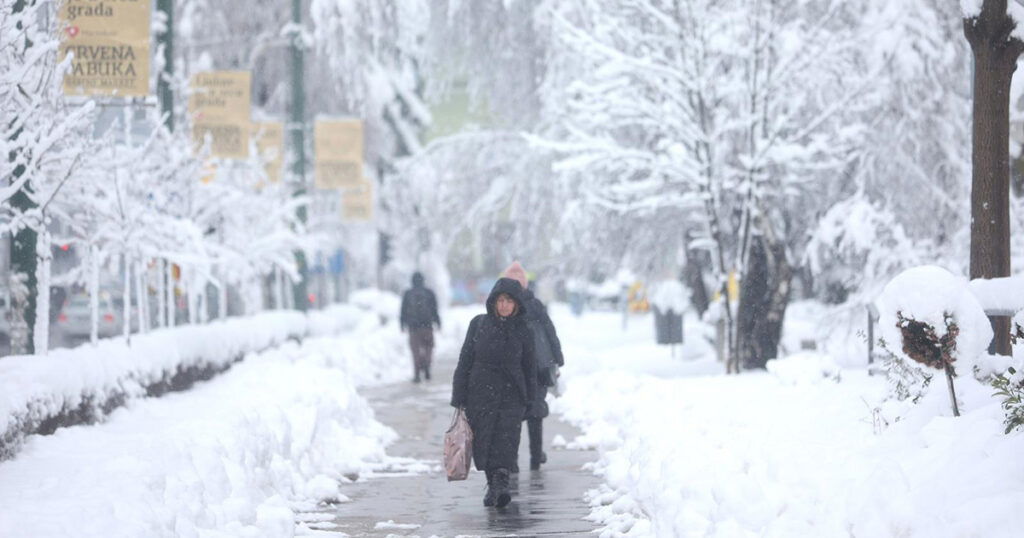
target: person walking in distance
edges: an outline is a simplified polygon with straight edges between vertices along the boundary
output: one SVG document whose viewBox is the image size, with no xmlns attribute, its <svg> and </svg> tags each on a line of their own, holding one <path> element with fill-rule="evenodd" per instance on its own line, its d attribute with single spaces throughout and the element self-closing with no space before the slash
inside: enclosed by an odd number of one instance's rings
<svg viewBox="0 0 1024 538">
<path fill-rule="evenodd" d="M 523 418 L 535 396 L 537 386 L 533 339 L 525 323 L 526 306 L 522 296 L 523 289 L 517 281 L 502 277 L 497 281 L 486 302 L 486 314 L 477 315 L 470 323 L 454 374 L 451 406 L 464 409 L 473 434 L 473 458 L 476 468 L 485 472 L 487 479 L 487 491 L 483 501 L 484 506 L 505 507 L 511 500 L 510 473 L 518 458 Z"/>
<path fill-rule="evenodd" d="M 543 420 L 549 413 L 546 397 L 548 388 L 555 385 L 557 368 L 565 365 L 559 338 L 545 306 L 530 290 L 526 272 L 519 262 L 514 262 L 504 271 L 504 276 L 518 281 L 524 287 L 523 298 L 526 309 L 525 320 L 533 338 L 538 372 L 538 386 L 525 419 L 529 436 L 530 458 L 530 470 L 539 470 L 540 466 L 548 460 L 543 448 Z"/>
<path fill-rule="evenodd" d="M 431 380 L 430 372 L 434 342 L 433 330 L 435 325 L 440 330 L 441 322 L 439 317 L 436 297 L 433 291 L 424 286 L 424 276 L 419 272 L 415 272 L 412 277 L 412 287 L 403 294 L 400 316 L 400 326 L 403 331 L 408 331 L 410 348 L 412 353 L 414 365 L 414 375 L 413 382 L 419 383 L 421 379 L 421 373 L 426 380 Z"/>
</svg>

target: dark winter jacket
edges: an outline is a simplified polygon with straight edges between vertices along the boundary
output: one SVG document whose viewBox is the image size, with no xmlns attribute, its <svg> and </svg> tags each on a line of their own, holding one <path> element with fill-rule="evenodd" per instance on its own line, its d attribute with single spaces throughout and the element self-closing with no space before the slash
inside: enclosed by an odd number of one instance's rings
<svg viewBox="0 0 1024 538">
<path fill-rule="evenodd" d="M 400 325 L 402 329 L 413 329 L 430 328 L 434 325 L 440 327 L 440 320 L 438 312 L 436 296 L 432 291 L 424 286 L 423 276 L 417 272 L 412 276 L 412 288 L 404 293 L 401 306 Z"/>
<path fill-rule="evenodd" d="M 565 365 L 559 338 L 544 304 L 528 289 L 523 292 L 526 303 L 526 321 L 533 337 L 538 369 L 538 378 L 542 377 L 541 370 L 550 368 L 551 364 L 556 364 L 560 367 Z M 528 412 L 527 418 L 545 418 L 548 414 L 548 407 L 546 403 L 547 385 L 540 384 Z"/>
<path fill-rule="evenodd" d="M 559 339 L 553 323 L 548 314 L 546 306 L 528 289 L 523 291 L 526 304 L 526 322 L 537 335 L 535 342 L 543 340 L 547 343 L 546 349 L 536 349 L 538 366 L 543 367 L 548 364 L 553 363 L 564 367 L 564 359 Z"/>
<path fill-rule="evenodd" d="M 502 277 L 495 285 L 486 303 L 487 313 L 474 318 L 470 324 L 453 378 L 452 406 L 466 408 L 467 417 L 474 432 L 474 457 L 478 470 L 513 466 L 518 452 L 518 440 L 521 420 L 525 416 L 529 403 L 535 399 L 538 386 L 536 378 L 537 371 L 533 339 L 525 320 L 527 305 L 523 298 L 523 288 L 514 280 Z M 498 296 L 503 293 L 510 295 L 517 303 L 516 313 L 508 319 L 497 316 L 496 303 Z"/>
</svg>

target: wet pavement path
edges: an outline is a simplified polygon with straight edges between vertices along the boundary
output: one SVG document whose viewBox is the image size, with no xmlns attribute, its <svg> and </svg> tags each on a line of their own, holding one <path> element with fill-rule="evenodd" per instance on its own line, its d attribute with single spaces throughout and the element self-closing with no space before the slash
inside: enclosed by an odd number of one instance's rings
<svg viewBox="0 0 1024 538">
<path fill-rule="evenodd" d="M 325 531 L 324 536 L 382 537 L 393 536 L 448 537 L 491 536 L 586 536 L 595 529 L 595 525 L 583 519 L 590 511 L 583 494 L 599 485 L 599 479 L 581 468 L 596 457 L 594 453 L 552 449 L 552 439 L 558 435 L 571 441 L 579 432 L 552 416 L 545 420 L 545 445 L 549 462 L 538 471 L 530 471 L 526 432 L 524 427 L 520 452 L 520 473 L 513 476 L 513 502 L 502 510 L 481 505 L 486 483 L 483 473 L 474 471 L 466 481 L 448 482 L 441 467 L 443 433 L 450 424 L 452 408 L 448 404 L 454 360 L 438 362 L 433 381 L 416 385 L 409 382 L 369 389 L 362 393 L 374 407 L 378 420 L 395 429 L 401 437 L 387 449 L 390 456 L 412 458 L 428 464 L 431 469 L 428 473 L 412 474 L 398 465 L 390 476 L 386 468 L 368 479 L 341 486 L 341 492 L 352 500 L 315 514 L 303 514 L 310 528 Z"/>
</svg>

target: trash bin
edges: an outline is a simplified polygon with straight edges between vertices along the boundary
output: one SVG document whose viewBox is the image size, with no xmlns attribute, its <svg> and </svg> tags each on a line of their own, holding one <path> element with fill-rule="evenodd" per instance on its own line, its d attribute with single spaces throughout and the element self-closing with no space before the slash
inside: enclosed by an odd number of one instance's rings
<svg viewBox="0 0 1024 538">
<path fill-rule="evenodd" d="M 683 318 L 682 314 L 678 314 L 671 310 L 663 311 L 656 306 L 654 308 L 655 330 L 656 342 L 663 345 L 676 344 L 683 344 Z"/>
</svg>

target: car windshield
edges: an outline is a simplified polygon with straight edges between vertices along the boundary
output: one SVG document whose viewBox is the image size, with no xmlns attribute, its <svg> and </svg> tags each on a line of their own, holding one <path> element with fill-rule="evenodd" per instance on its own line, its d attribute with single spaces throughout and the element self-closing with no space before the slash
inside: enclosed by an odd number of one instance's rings
<svg viewBox="0 0 1024 538">
<path fill-rule="evenodd" d="M 90 304 L 90 298 L 86 295 L 75 295 L 69 299 L 66 306 L 66 310 L 78 312 L 83 311 L 89 311 L 91 307 Z M 109 310 L 109 300 L 104 297 L 100 297 L 99 302 L 99 310 Z"/>
</svg>

